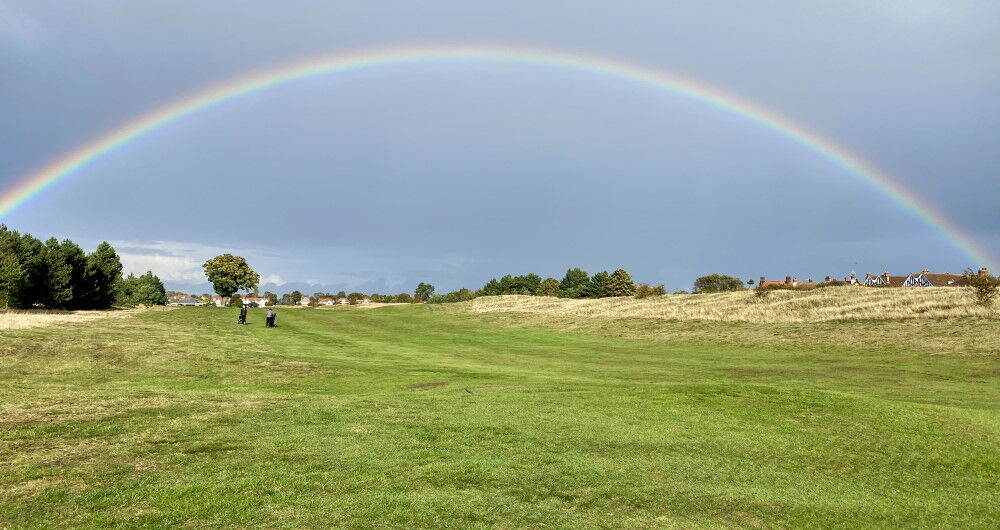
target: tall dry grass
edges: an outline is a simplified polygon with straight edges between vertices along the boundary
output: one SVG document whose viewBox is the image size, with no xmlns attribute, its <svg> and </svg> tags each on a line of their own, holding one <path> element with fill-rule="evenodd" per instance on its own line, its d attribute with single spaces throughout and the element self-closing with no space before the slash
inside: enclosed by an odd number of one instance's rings
<svg viewBox="0 0 1000 530">
<path fill-rule="evenodd" d="M 12 330 L 82 323 L 111 318 L 119 318 L 129 316 L 148 309 L 133 309 L 129 310 L 91 311 L 61 311 L 39 310 L 0 310 L 0 330 Z"/>
<path fill-rule="evenodd" d="M 764 301 L 759 301 L 748 291 L 726 293 L 674 295 L 645 298 L 562 299 L 549 297 L 515 296 L 481 297 L 466 303 L 471 311 L 483 313 L 504 312 L 534 313 L 564 317 L 597 317 L 759 323 L 804 323 L 858 320 L 877 320 L 958 317 L 997 318 L 1000 304 L 989 309 L 975 304 L 970 290 L 962 288 L 870 288 L 855 286 L 842 286 L 805 291 L 775 290 Z"/>
</svg>

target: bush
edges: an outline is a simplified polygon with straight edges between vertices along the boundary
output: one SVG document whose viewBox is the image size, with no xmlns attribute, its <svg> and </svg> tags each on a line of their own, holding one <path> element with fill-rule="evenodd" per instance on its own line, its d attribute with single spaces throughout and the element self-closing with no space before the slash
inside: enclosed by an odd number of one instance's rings
<svg viewBox="0 0 1000 530">
<path fill-rule="evenodd" d="M 640 284 L 635 287 L 635 297 L 640 299 L 652 296 L 662 296 L 666 294 L 665 287 L 662 285 L 653 286 L 646 284 Z"/>
<path fill-rule="evenodd" d="M 964 274 L 966 280 L 973 291 L 973 295 L 976 303 L 987 308 L 992 307 L 1000 291 L 1000 277 L 994 276 L 987 274 L 980 275 L 968 268 Z"/>
<path fill-rule="evenodd" d="M 560 286 L 559 281 L 553 278 L 547 278 L 541 282 L 538 289 L 535 294 L 538 296 L 547 296 L 554 297 L 559 296 L 560 290 Z"/>
<path fill-rule="evenodd" d="M 474 299 L 478 297 L 478 293 L 465 288 L 460 289 L 443 295 L 436 295 L 431 297 L 428 301 L 428 303 L 451 303 L 462 302 Z"/>
<path fill-rule="evenodd" d="M 693 293 L 710 293 L 736 291 L 744 290 L 745 288 L 742 280 L 736 277 L 714 273 L 697 278 L 694 283 L 693 288 Z"/>
<path fill-rule="evenodd" d="M 635 286 L 629 274 L 624 269 L 617 269 L 603 283 L 601 296 L 610 297 L 634 296 L 635 292 Z"/>
<path fill-rule="evenodd" d="M 242 298 L 240 294 L 233 294 L 229 302 L 229 307 L 243 307 Z"/>
</svg>

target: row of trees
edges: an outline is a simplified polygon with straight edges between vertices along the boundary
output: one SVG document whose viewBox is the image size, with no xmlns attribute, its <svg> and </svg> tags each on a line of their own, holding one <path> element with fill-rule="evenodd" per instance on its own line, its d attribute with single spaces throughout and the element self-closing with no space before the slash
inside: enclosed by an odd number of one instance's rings
<svg viewBox="0 0 1000 530">
<path fill-rule="evenodd" d="M 465 288 L 442 295 L 431 297 L 429 301 L 435 303 L 459 302 L 482 296 L 517 295 L 548 296 L 567 298 L 589 298 L 635 296 L 641 291 L 644 296 L 652 294 L 665 294 L 662 286 L 643 286 L 639 290 L 628 272 L 623 269 L 618 269 L 613 272 L 601 271 L 591 276 L 585 271 L 579 268 L 568 269 L 562 280 L 551 278 L 542 279 L 539 275 L 532 273 L 518 276 L 506 275 L 498 279 L 494 278 L 488 281 L 481 289 L 474 291 Z"/>
<path fill-rule="evenodd" d="M 21 234 L 0 224 L 0 308 L 23 308 L 42 307 L 52 309 L 107 309 L 114 305 L 161 304 L 166 303 L 166 295 L 162 283 L 150 272 L 138 277 L 132 275 L 122 278 L 122 265 L 116 252 L 110 244 L 103 242 L 89 255 L 69 239 L 59 240 L 52 238 L 43 242 L 28 234 Z"/>
</svg>

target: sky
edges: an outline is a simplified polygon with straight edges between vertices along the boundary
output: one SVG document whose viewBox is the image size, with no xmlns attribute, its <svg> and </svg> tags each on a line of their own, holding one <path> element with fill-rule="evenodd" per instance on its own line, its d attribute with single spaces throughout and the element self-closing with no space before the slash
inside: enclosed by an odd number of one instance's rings
<svg viewBox="0 0 1000 530">
<path fill-rule="evenodd" d="M 433 283 L 439 292 L 480 286 L 492 277 L 530 272 L 560 278 L 570 266 L 593 272 L 625 268 L 638 281 L 687 290 L 698 275 L 717 272 L 748 278 L 817 278 L 874 272 L 951 271 L 1000 265 L 1000 10 L 994 1 L 819 2 L 775 1 L 608 2 L 522 1 L 241 2 L 183 1 L 176 2 L 0 0 L 0 190 L 9 188 L 40 167 L 136 116 L 204 88 L 254 71 L 322 55 L 418 45 L 523 47 L 610 58 L 690 78 L 761 105 L 832 140 L 886 174 L 945 216 L 995 261 L 980 264 L 860 177 L 758 123 L 691 98 L 591 72 L 515 63 L 480 62 L 403 64 L 288 83 L 226 102 L 168 125 L 96 161 L 1 219 L 0 223 L 41 238 L 71 238 L 88 250 L 107 239 L 118 249 L 127 272 L 154 271 L 171 289 L 208 292 L 201 263 L 225 251 L 243 256 L 262 277 L 262 290 L 410 292 L 419 281 Z"/>
</svg>

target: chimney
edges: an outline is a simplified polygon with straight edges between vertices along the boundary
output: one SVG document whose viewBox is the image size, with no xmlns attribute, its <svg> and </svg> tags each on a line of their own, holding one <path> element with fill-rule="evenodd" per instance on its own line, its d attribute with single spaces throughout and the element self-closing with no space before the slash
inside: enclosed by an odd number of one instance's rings
<svg viewBox="0 0 1000 530">
<path fill-rule="evenodd" d="M 785 280 L 785 284 L 788 285 L 790 285 L 792 282 L 792 280 L 790 276 L 786 276 Z"/>
<path fill-rule="evenodd" d="M 890 278 L 889 272 L 885 271 L 882 276 L 885 281 L 886 284 L 889 284 Z"/>
<path fill-rule="evenodd" d="M 989 275 L 988 268 L 986 267 L 982 267 L 978 272 L 978 276 L 983 277 L 985 277 Z"/>
<path fill-rule="evenodd" d="M 760 276 L 759 280 L 759 284 L 758 285 L 762 286 L 765 282 L 765 276 Z"/>
</svg>

